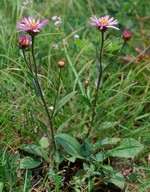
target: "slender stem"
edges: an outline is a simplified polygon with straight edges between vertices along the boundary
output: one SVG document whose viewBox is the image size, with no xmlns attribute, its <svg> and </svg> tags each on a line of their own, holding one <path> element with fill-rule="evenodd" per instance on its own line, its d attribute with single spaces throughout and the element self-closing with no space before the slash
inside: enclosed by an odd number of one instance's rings
<svg viewBox="0 0 150 192">
<path fill-rule="evenodd" d="M 58 86 L 56 91 L 56 95 L 54 103 L 54 107 L 53 105 L 54 108 L 51 115 L 51 120 L 53 118 L 55 110 L 58 97 L 60 84 L 61 81 L 60 76 L 61 78 L 61 71 L 62 71 L 60 67 L 58 78 Z"/>
<path fill-rule="evenodd" d="M 115 61 L 120 54 L 124 47 L 126 43 L 126 42 L 125 40 L 122 46 L 118 52 L 112 60 L 103 70 L 103 72 Z"/>
<path fill-rule="evenodd" d="M 31 73 L 33 73 L 32 70 L 31 66 L 30 65 L 27 60 L 25 53 L 25 51 L 26 50 L 22 49 L 23 53 L 23 56 L 26 64 Z"/>
<path fill-rule="evenodd" d="M 35 75 L 37 79 L 37 67 L 35 57 L 34 48 L 34 44 L 35 36 L 32 35 L 31 37 L 32 39 L 32 51 L 31 49 L 33 60 L 35 71 Z"/>
<path fill-rule="evenodd" d="M 46 111 L 48 118 L 49 123 L 52 136 L 53 144 L 56 151 L 56 145 L 54 135 L 54 130 L 52 121 L 51 117 L 49 113 L 48 107 L 47 107 L 45 99 L 42 92 L 41 87 L 38 80 L 39 79 L 35 79 L 35 81 L 37 85 L 40 96 Z"/>
<path fill-rule="evenodd" d="M 104 48 L 104 33 L 102 30 L 101 35 L 101 40 L 102 38 L 101 43 L 101 47 L 99 61 L 99 72 L 98 81 L 95 91 L 95 96 L 93 104 L 92 113 L 92 118 L 90 126 L 88 131 L 87 136 L 88 137 L 91 131 L 93 125 L 94 119 L 96 113 L 95 112 L 96 105 L 98 93 L 99 88 L 103 72 L 102 65 L 102 60 Z"/>
<path fill-rule="evenodd" d="M 39 81 L 38 82 L 37 67 L 35 58 L 34 49 L 34 38 L 36 37 L 32 36 L 32 53 L 33 61 L 35 69 L 35 79 L 34 79 L 38 89 L 41 99 L 45 108 L 45 112 L 46 111 L 49 123 L 52 137 L 54 148 L 56 151 L 56 145 L 54 137 L 54 130 L 52 121 L 47 105 L 42 91 Z"/>
</svg>

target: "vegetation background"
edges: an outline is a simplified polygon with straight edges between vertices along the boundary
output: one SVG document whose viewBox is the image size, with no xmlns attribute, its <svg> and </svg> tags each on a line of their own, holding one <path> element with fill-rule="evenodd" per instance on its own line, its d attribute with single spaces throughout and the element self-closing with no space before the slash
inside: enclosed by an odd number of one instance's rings
<svg viewBox="0 0 150 192">
<path fill-rule="evenodd" d="M 17 44 L 19 34 L 16 28 L 16 23 L 26 16 L 45 18 L 51 18 L 56 15 L 62 18 L 62 24 L 57 28 L 52 20 L 43 29 L 36 39 L 35 49 L 39 72 L 41 76 L 40 79 L 46 100 L 49 107 L 53 105 L 58 82 L 58 72 L 57 61 L 60 59 L 65 59 L 67 63 L 67 67 L 62 71 L 60 97 L 62 98 L 72 91 L 78 91 L 78 96 L 74 98 L 59 111 L 59 115 L 55 119 L 54 124 L 58 132 L 64 132 L 74 136 L 75 135 L 80 139 L 86 130 L 83 126 L 88 118 L 89 114 L 80 95 L 87 89 L 87 94 L 91 94 L 97 77 L 97 62 L 95 58 L 95 43 L 100 44 L 100 35 L 99 31 L 93 28 L 89 27 L 89 19 L 95 12 L 100 16 L 107 14 L 116 18 L 119 22 L 120 31 L 110 30 L 110 41 L 106 47 L 103 66 L 106 66 L 108 62 L 116 53 L 120 46 L 120 37 L 123 30 L 127 28 L 131 30 L 132 34 L 132 38 L 123 51 L 119 59 L 104 74 L 99 94 L 97 122 L 93 131 L 93 136 L 98 137 L 112 137 L 125 138 L 132 137 L 144 145 L 144 148 L 138 156 L 128 162 L 133 171 L 131 176 L 129 168 L 125 168 L 121 166 L 120 170 L 127 176 L 128 182 L 126 191 L 137 191 L 142 192 L 150 190 L 150 93 L 150 54 L 149 50 L 150 40 L 149 14 L 150 2 L 147 0 L 116 0 L 112 1 L 108 0 L 35 0 L 26 4 L 21 0 L 0 0 L 0 91 L 0 185 L 1 191 L 11 191 L 15 192 L 20 191 L 34 191 L 33 186 L 29 179 L 25 179 L 26 174 L 25 170 L 20 170 L 19 165 L 19 161 L 25 155 L 19 150 L 19 146 L 24 143 L 34 143 L 38 144 L 40 139 L 44 136 L 44 126 L 47 122 L 44 109 L 39 103 L 39 99 L 36 94 L 30 86 L 30 81 L 28 77 L 28 71 L 24 62 Z M 85 80 L 90 80 L 90 86 L 86 87 Z M 84 120 L 82 114 L 88 112 Z M 58 44 L 58 51 L 53 45 Z M 128 163 L 122 160 L 121 165 Z M 27 174 L 32 175 L 32 170 Z M 75 35 L 80 35 L 77 39 Z"/>
</svg>

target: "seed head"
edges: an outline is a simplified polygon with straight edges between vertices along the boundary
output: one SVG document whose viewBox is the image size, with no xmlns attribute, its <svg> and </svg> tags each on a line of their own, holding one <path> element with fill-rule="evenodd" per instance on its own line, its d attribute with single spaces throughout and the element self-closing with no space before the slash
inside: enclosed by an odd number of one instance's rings
<svg viewBox="0 0 150 192">
<path fill-rule="evenodd" d="M 66 63 L 66 61 L 62 59 L 60 60 L 58 60 L 57 64 L 59 68 L 61 68 L 65 67 Z"/>
</svg>

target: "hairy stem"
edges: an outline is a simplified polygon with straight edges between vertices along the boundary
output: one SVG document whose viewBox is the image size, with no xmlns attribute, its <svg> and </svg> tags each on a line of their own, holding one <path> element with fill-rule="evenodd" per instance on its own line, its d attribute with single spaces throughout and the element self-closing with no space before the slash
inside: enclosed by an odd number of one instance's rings
<svg viewBox="0 0 150 192">
<path fill-rule="evenodd" d="M 100 84 L 102 77 L 103 71 L 102 66 L 102 62 L 104 47 L 104 32 L 101 32 L 101 39 L 102 39 L 101 43 L 101 47 L 99 61 L 99 69 L 98 82 L 95 90 L 95 94 L 92 110 L 92 117 L 90 126 L 88 131 L 87 136 L 88 137 L 90 133 L 94 122 L 94 118 L 96 114 L 95 110 L 96 106 L 97 99 L 98 95 L 98 91 L 100 86 Z"/>
<path fill-rule="evenodd" d="M 32 51 L 31 49 L 33 60 L 34 66 L 35 72 L 34 70 L 36 78 L 37 78 L 37 67 L 35 57 L 34 48 L 34 44 L 35 36 L 32 36 Z"/>
<path fill-rule="evenodd" d="M 34 36 L 32 36 L 32 52 L 31 50 L 32 54 L 34 66 L 34 69 L 35 71 L 32 70 L 30 65 L 27 61 L 24 50 L 23 49 L 23 53 L 24 59 L 28 67 L 28 68 L 35 78 L 34 79 L 35 82 L 39 93 L 40 95 L 40 97 L 44 106 L 48 119 L 49 124 L 51 132 L 53 143 L 55 151 L 56 149 L 56 145 L 54 135 L 54 130 L 52 121 L 47 105 L 42 91 L 39 81 L 38 82 L 37 67 L 35 58 L 34 49 Z"/>
</svg>

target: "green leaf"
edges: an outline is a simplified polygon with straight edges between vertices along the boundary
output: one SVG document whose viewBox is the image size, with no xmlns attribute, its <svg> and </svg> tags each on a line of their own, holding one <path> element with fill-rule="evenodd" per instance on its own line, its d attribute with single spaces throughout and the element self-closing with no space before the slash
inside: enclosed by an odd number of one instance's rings
<svg viewBox="0 0 150 192">
<path fill-rule="evenodd" d="M 108 50 L 112 52 L 116 51 L 120 48 L 119 41 L 113 41 L 115 42 L 110 42 L 107 47 Z"/>
<path fill-rule="evenodd" d="M 84 140 L 82 145 L 80 147 L 80 154 L 87 159 L 89 159 L 91 155 L 93 152 L 93 148 L 91 144 L 90 144 L 88 140 Z"/>
<path fill-rule="evenodd" d="M 4 184 L 3 182 L 0 182 L 0 192 L 3 192 Z"/>
<path fill-rule="evenodd" d="M 41 121 L 42 120 L 37 119 L 37 120 L 40 124 L 40 127 L 46 132 L 47 132 L 47 128 L 46 124 Z"/>
<path fill-rule="evenodd" d="M 119 172 L 117 172 L 117 171 L 113 169 L 113 167 L 107 165 L 103 165 L 102 168 L 104 173 L 108 178 L 108 182 L 111 183 L 112 183 L 116 186 L 122 190 L 124 190 L 125 186 L 125 179 L 123 175 Z"/>
<path fill-rule="evenodd" d="M 70 135 L 63 133 L 64 134 L 60 134 L 55 136 L 56 142 L 60 144 L 64 149 L 67 153 L 74 157 L 83 159 L 85 158 L 81 156 L 80 151 L 80 145 L 77 140 L 70 136 Z"/>
<path fill-rule="evenodd" d="M 37 160 L 34 158 L 28 156 L 24 157 L 22 160 L 21 158 L 20 164 L 20 168 L 23 169 L 32 169 L 38 167 L 41 163 L 41 161 Z"/>
<path fill-rule="evenodd" d="M 38 89 L 37 84 L 35 80 L 36 79 L 32 79 L 32 83 L 34 91 L 37 97 L 40 97 L 40 94 Z"/>
<path fill-rule="evenodd" d="M 111 122 L 107 121 L 109 122 L 105 122 L 100 126 L 99 130 L 106 130 L 115 126 L 119 123 L 117 122 Z"/>
<path fill-rule="evenodd" d="M 40 140 L 40 144 L 43 149 L 47 149 L 49 146 L 49 142 L 47 137 L 42 137 Z"/>
<path fill-rule="evenodd" d="M 96 161 L 99 162 L 103 162 L 104 158 L 104 155 L 100 152 L 98 152 L 95 156 Z"/>
<path fill-rule="evenodd" d="M 79 39 L 76 39 L 75 42 L 76 46 L 80 49 L 86 48 L 86 50 L 91 51 L 92 51 L 93 45 L 87 41 Z"/>
<path fill-rule="evenodd" d="M 114 184 L 116 186 L 122 190 L 126 189 L 125 188 L 125 179 L 123 175 L 119 172 L 115 172 L 117 173 L 112 173 L 110 176 L 111 178 L 109 182 Z"/>
<path fill-rule="evenodd" d="M 64 98 L 57 102 L 56 107 L 54 112 L 54 116 L 68 101 L 76 94 L 76 91 L 74 91 L 70 93 L 64 97 Z"/>
<path fill-rule="evenodd" d="M 108 137 L 101 139 L 96 142 L 93 147 L 95 151 L 96 151 L 105 146 L 108 146 L 117 144 L 121 139 L 119 138 L 111 138 Z"/>
<path fill-rule="evenodd" d="M 46 161 L 50 163 L 50 160 L 46 151 L 41 147 L 34 144 L 26 144 L 28 145 L 23 145 L 19 147 L 20 149 L 32 154 L 33 154 L 43 157 Z"/>
<path fill-rule="evenodd" d="M 88 106 L 91 107 L 91 104 L 89 98 L 85 97 L 85 96 L 80 94 L 79 96 L 78 94 L 78 97 L 83 104 Z"/>
<path fill-rule="evenodd" d="M 129 176 L 129 178 L 132 183 L 136 182 L 137 178 L 137 176 L 135 172 L 132 172 Z"/>
<path fill-rule="evenodd" d="M 143 145 L 139 143 L 139 142 L 131 138 L 127 138 L 125 139 L 122 141 L 121 141 L 119 146 L 113 149 L 108 151 L 106 154 L 108 156 L 118 157 L 131 158 L 138 154 L 143 148 Z"/>
</svg>

